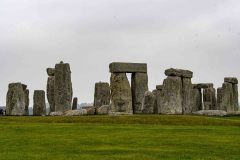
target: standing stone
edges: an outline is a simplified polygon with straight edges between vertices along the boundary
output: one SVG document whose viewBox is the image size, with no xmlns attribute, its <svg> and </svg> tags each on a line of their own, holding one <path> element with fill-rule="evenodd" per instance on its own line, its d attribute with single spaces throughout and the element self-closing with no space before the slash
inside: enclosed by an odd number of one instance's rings
<svg viewBox="0 0 240 160">
<path fill-rule="evenodd" d="M 6 106 L 6 115 L 20 116 L 25 115 L 25 95 L 23 87 L 24 86 L 20 83 L 10 83 L 8 87 L 7 97 Z"/>
<path fill-rule="evenodd" d="M 194 112 L 202 110 L 202 96 L 201 89 L 192 89 L 192 94 L 191 98 L 192 96 L 191 104 L 192 108 L 192 112 Z"/>
<path fill-rule="evenodd" d="M 148 77 L 147 73 L 133 73 L 132 76 L 131 86 L 132 90 L 133 109 L 133 113 L 142 113 L 142 108 L 144 96 L 145 92 L 148 91 Z"/>
<path fill-rule="evenodd" d="M 163 85 L 163 93 L 162 106 L 161 113 L 164 114 L 182 114 L 182 106 L 183 102 L 182 97 L 182 82 L 181 77 L 173 76 L 169 76 L 164 80 Z"/>
<path fill-rule="evenodd" d="M 222 104 L 223 104 L 223 88 L 221 87 L 220 86 L 217 90 L 217 110 L 222 110 L 226 111 Z"/>
<path fill-rule="evenodd" d="M 98 108 L 104 105 L 109 105 L 110 103 L 110 88 L 109 83 L 103 82 L 98 82 L 100 83 L 96 83 L 95 86 L 94 101 L 94 108 Z"/>
<path fill-rule="evenodd" d="M 78 98 L 76 96 L 73 100 L 72 106 L 72 110 L 77 110 L 78 102 Z"/>
<path fill-rule="evenodd" d="M 193 107 L 192 104 L 191 99 L 192 101 L 192 91 L 193 85 L 192 87 L 191 79 L 189 78 L 182 78 L 182 82 L 183 86 L 182 85 L 183 89 L 182 87 L 183 91 L 182 89 L 183 93 L 183 105 L 182 103 L 183 109 L 183 114 L 191 114 L 193 109 L 191 108 Z"/>
<path fill-rule="evenodd" d="M 239 100 L 238 91 L 238 85 L 237 84 L 233 84 L 233 101 L 234 111 L 239 111 L 239 101 L 238 98 Z"/>
<path fill-rule="evenodd" d="M 142 113 L 147 114 L 152 114 L 154 113 L 154 109 L 155 97 L 153 93 L 149 91 L 146 91 L 144 96 L 142 108 Z"/>
<path fill-rule="evenodd" d="M 48 77 L 47 86 L 47 97 L 49 104 L 50 108 L 50 112 L 55 112 L 55 108 L 54 93 L 54 87 L 55 77 L 54 76 L 50 76 Z"/>
<path fill-rule="evenodd" d="M 24 96 L 25 100 L 25 115 L 28 116 L 29 114 L 29 91 L 27 88 L 24 92 L 25 98 Z"/>
<path fill-rule="evenodd" d="M 156 90 L 153 90 L 153 93 L 155 97 L 154 109 L 154 113 L 157 114 L 161 113 L 162 111 L 162 104 L 163 94 L 162 89 L 163 91 L 163 86 L 161 85 L 157 85 L 156 88 Z"/>
<path fill-rule="evenodd" d="M 33 115 L 36 116 L 42 116 L 46 115 L 46 109 L 45 96 L 45 92 L 42 90 L 35 90 L 34 92 L 33 103 L 34 101 L 33 108 Z"/>
<path fill-rule="evenodd" d="M 55 107 L 55 111 L 64 111 L 71 110 L 72 94 L 72 89 L 71 74 L 70 65 L 67 63 L 60 62 L 60 63 L 55 65 L 55 73 L 54 92 L 54 97 Z"/>
<path fill-rule="evenodd" d="M 216 90 L 213 88 L 207 88 L 203 90 L 203 96 L 204 110 L 216 110 L 216 93 L 215 95 Z"/>
<path fill-rule="evenodd" d="M 131 114 L 133 113 L 132 106 L 132 97 L 131 88 L 129 82 L 127 78 L 126 73 L 112 73 L 111 76 L 111 87 L 110 85 L 111 91 L 111 112 L 114 113 L 124 113 Z"/>
</svg>

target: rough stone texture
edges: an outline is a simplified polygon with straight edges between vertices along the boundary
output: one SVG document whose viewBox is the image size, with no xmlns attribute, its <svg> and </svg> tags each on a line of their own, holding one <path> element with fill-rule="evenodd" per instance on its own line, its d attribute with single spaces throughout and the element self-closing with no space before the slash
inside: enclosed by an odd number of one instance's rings
<svg viewBox="0 0 240 160">
<path fill-rule="evenodd" d="M 86 115 L 86 111 L 80 110 L 70 110 L 66 111 L 62 114 L 65 116 L 77 116 Z"/>
<path fill-rule="evenodd" d="M 163 83 L 163 95 L 161 113 L 164 114 L 182 114 L 182 82 L 181 77 L 174 76 L 170 76 L 166 78 Z"/>
<path fill-rule="evenodd" d="M 25 115 L 28 116 L 29 114 L 29 91 L 27 88 L 24 92 L 25 98 L 24 96 L 25 102 Z"/>
<path fill-rule="evenodd" d="M 25 105 L 26 107 L 25 100 L 25 93 L 23 89 L 23 87 L 21 83 L 10 83 L 8 87 L 7 97 L 6 108 L 6 115 L 12 115 L 16 116 L 16 115 L 20 116 L 25 115 Z"/>
<path fill-rule="evenodd" d="M 193 114 L 198 115 L 213 116 L 226 116 L 227 114 L 227 112 L 220 110 L 200 110 L 202 111 L 193 112 Z"/>
<path fill-rule="evenodd" d="M 143 63 L 124 63 L 114 62 L 109 65 L 110 71 L 112 73 L 137 73 L 135 72 L 142 73 L 147 73 L 147 64 Z"/>
<path fill-rule="evenodd" d="M 183 114 L 191 114 L 193 109 L 191 108 L 193 108 L 192 103 L 192 87 L 193 89 L 192 83 L 190 78 L 182 78 L 182 89 L 183 105 L 182 103 L 183 110 Z"/>
<path fill-rule="evenodd" d="M 238 84 L 238 79 L 235 77 L 225 77 L 224 80 L 224 82 L 235 84 Z"/>
<path fill-rule="evenodd" d="M 174 76 L 188 78 L 192 78 L 193 76 L 193 72 L 192 71 L 179 69 L 170 68 L 170 69 L 165 70 L 165 75 L 168 76 Z"/>
<path fill-rule="evenodd" d="M 47 68 L 47 72 L 48 76 L 54 76 L 55 74 L 55 69 L 53 68 Z"/>
<path fill-rule="evenodd" d="M 204 110 L 216 110 L 217 106 L 216 108 L 216 90 L 213 88 L 207 88 L 203 90 L 203 98 Z"/>
<path fill-rule="evenodd" d="M 217 89 L 217 109 L 220 110 L 224 110 L 222 105 L 223 101 L 223 91 L 222 87 L 221 87 Z"/>
<path fill-rule="evenodd" d="M 93 107 L 86 109 L 87 111 L 87 115 L 95 115 L 96 113 L 96 109 Z"/>
<path fill-rule="evenodd" d="M 94 107 L 97 108 L 101 107 L 103 105 L 109 105 L 110 103 L 110 96 L 111 98 L 110 92 L 110 88 L 109 83 L 103 82 L 98 82 L 100 83 L 95 83 L 95 87 L 94 100 Z"/>
<path fill-rule="evenodd" d="M 158 114 L 161 113 L 161 108 L 163 95 L 162 94 L 162 90 L 156 90 L 158 89 L 154 90 L 153 89 L 153 93 L 155 97 L 154 108 L 154 114 Z"/>
<path fill-rule="evenodd" d="M 233 105 L 234 111 L 239 111 L 240 110 L 239 106 L 239 102 L 238 89 L 238 85 L 237 84 L 233 84 L 232 86 L 233 90 Z"/>
<path fill-rule="evenodd" d="M 63 112 L 59 111 L 57 112 L 50 112 L 50 114 L 48 115 L 53 116 L 63 116 L 65 114 Z"/>
<path fill-rule="evenodd" d="M 78 98 L 76 96 L 73 100 L 72 106 L 72 110 L 77 110 L 78 102 Z"/>
<path fill-rule="evenodd" d="M 48 76 L 47 87 L 47 97 L 49 104 L 50 108 L 50 112 L 54 112 L 55 111 L 55 107 L 54 94 L 55 77 L 54 76 L 50 76 L 49 78 Z"/>
<path fill-rule="evenodd" d="M 142 108 L 144 95 L 147 90 L 148 92 L 148 77 L 147 73 L 134 73 L 132 74 L 131 83 L 132 92 L 133 108 L 133 113 L 142 113 Z"/>
<path fill-rule="evenodd" d="M 36 90 L 34 91 L 33 104 L 33 115 L 36 116 L 42 116 L 46 115 L 46 107 L 45 96 L 45 92 L 42 90 Z"/>
<path fill-rule="evenodd" d="M 200 89 L 213 88 L 213 83 L 200 83 L 198 84 L 193 84 L 193 88 L 196 89 Z"/>
<path fill-rule="evenodd" d="M 192 108 L 192 112 L 196 112 L 197 111 L 202 110 L 202 96 L 201 89 L 193 89 L 192 92 L 192 99 L 191 101 L 192 105 L 191 103 Z"/>
<path fill-rule="evenodd" d="M 230 112 L 227 112 L 227 115 L 230 116 L 240 116 L 240 111 L 234 111 Z"/>
<path fill-rule="evenodd" d="M 62 111 L 71 110 L 72 94 L 72 90 L 71 73 L 70 66 L 68 63 L 64 63 L 62 62 L 60 63 L 55 65 L 55 75 L 54 92 L 55 110 L 56 111 Z"/>
<path fill-rule="evenodd" d="M 149 91 L 146 91 L 144 95 L 143 103 L 142 108 L 142 113 L 147 114 L 152 114 L 154 113 L 154 109 L 155 97 L 153 93 Z"/>
<path fill-rule="evenodd" d="M 104 105 L 102 106 L 98 108 L 97 107 L 96 114 L 99 115 L 107 115 L 109 113 L 110 109 L 110 105 Z"/>
<path fill-rule="evenodd" d="M 111 111 L 113 114 L 117 112 L 131 114 L 133 113 L 132 106 L 132 97 L 131 88 L 129 82 L 127 78 L 126 73 L 112 73 L 111 76 L 111 103 Z"/>
<path fill-rule="evenodd" d="M 162 90 L 163 89 L 163 85 L 157 85 L 156 88 L 158 90 Z"/>
</svg>

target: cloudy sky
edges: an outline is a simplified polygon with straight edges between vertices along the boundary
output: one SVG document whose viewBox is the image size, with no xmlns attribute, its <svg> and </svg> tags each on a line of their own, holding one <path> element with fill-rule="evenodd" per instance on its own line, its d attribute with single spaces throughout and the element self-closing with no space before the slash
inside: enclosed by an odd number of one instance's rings
<svg viewBox="0 0 240 160">
<path fill-rule="evenodd" d="M 219 88 L 225 76 L 231 76 L 240 77 L 240 0 L 234 0 L 115 0 L 0 0 L 0 70 L 1 76 L 0 91 L 0 105 L 5 105 L 8 82 L 21 82 L 27 84 L 31 94 L 31 103 L 33 90 L 40 89 L 46 89 L 47 75 L 45 69 L 54 65 L 62 60 L 71 64 L 74 95 L 79 98 L 80 103 L 93 101 L 94 84 L 98 81 L 109 81 L 110 76 L 108 66 L 112 61 L 141 62 L 148 63 L 149 81 L 149 89 L 154 89 L 156 84 L 161 84 L 165 77 L 164 70 L 170 67 L 188 69 L 194 72 L 193 82 L 213 82 Z"/>
</svg>

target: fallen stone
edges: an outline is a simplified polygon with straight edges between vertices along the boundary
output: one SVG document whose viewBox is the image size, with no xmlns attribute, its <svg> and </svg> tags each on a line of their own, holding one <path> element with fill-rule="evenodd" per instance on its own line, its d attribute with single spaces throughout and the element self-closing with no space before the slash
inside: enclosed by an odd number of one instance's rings
<svg viewBox="0 0 240 160">
<path fill-rule="evenodd" d="M 87 113 L 87 115 L 95 115 L 96 113 L 96 109 L 93 107 L 91 108 L 86 109 Z"/>
<path fill-rule="evenodd" d="M 144 96 L 142 108 L 142 113 L 147 114 L 153 114 L 154 112 L 154 107 L 155 97 L 153 93 L 149 91 L 146 91 Z"/>
<path fill-rule="evenodd" d="M 42 90 L 36 90 L 34 91 L 33 110 L 33 115 L 36 116 L 42 116 L 46 115 L 46 109 L 45 96 L 45 92 Z"/>
<path fill-rule="evenodd" d="M 137 73 L 135 72 L 142 73 L 147 73 L 147 64 L 143 63 L 124 63 L 114 62 L 109 65 L 110 71 L 112 73 Z"/>
<path fill-rule="evenodd" d="M 142 108 L 144 96 L 145 92 L 148 91 L 148 77 L 147 73 L 133 73 L 132 76 L 131 86 L 132 90 L 132 94 L 133 108 L 133 112 L 134 114 L 138 113 L 142 113 Z"/>
<path fill-rule="evenodd" d="M 63 116 L 65 114 L 61 111 L 56 111 L 58 112 L 50 112 L 50 114 L 48 115 L 53 116 Z"/>
<path fill-rule="evenodd" d="M 193 76 L 193 72 L 192 71 L 179 69 L 170 68 L 170 69 L 165 70 L 165 75 L 168 76 L 174 76 L 188 78 L 192 78 Z"/>
<path fill-rule="evenodd" d="M 85 115 L 86 111 L 85 112 L 82 108 L 82 110 L 71 110 L 65 111 L 63 115 L 66 116 L 78 116 Z"/>
<path fill-rule="evenodd" d="M 198 115 L 211 116 L 222 116 L 220 117 L 225 116 L 227 115 L 227 112 L 220 110 L 200 110 L 202 111 L 193 112 L 194 115 Z"/>
<path fill-rule="evenodd" d="M 234 111 L 230 112 L 227 112 L 227 115 L 230 116 L 240 116 L 240 111 Z"/>
<path fill-rule="evenodd" d="M 235 84 L 238 84 L 238 79 L 235 77 L 225 77 L 224 80 L 224 82 Z"/>
<path fill-rule="evenodd" d="M 98 108 L 97 107 L 96 114 L 99 115 L 107 115 L 110 111 L 110 105 L 104 105 L 102 106 Z"/>
</svg>

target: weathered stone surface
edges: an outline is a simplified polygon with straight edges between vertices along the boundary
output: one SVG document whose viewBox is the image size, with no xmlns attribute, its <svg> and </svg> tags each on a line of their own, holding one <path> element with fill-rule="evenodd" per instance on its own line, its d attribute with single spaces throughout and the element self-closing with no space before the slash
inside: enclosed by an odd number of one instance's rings
<svg viewBox="0 0 240 160">
<path fill-rule="evenodd" d="M 46 107 L 45 96 L 45 92 L 42 90 L 36 90 L 34 91 L 33 104 L 33 115 L 36 116 L 42 116 L 46 115 Z"/>
<path fill-rule="evenodd" d="M 192 105 L 191 103 L 192 109 L 191 113 L 192 112 L 195 112 L 201 110 L 202 110 L 202 96 L 201 89 L 193 89 L 192 92 L 192 99 L 191 101 Z"/>
<path fill-rule="evenodd" d="M 29 91 L 27 88 L 24 92 L 25 98 L 24 96 L 25 102 L 25 115 L 28 116 L 29 114 Z"/>
<path fill-rule="evenodd" d="M 221 87 L 217 89 L 217 109 L 220 110 L 224 110 L 222 105 L 223 101 L 223 90 Z"/>
<path fill-rule="evenodd" d="M 109 83 L 103 82 L 98 82 L 100 83 L 95 83 L 95 87 L 94 100 L 94 107 L 97 108 L 101 107 L 103 105 L 109 105 L 110 103 L 110 99 L 111 97 L 110 92 L 110 88 Z"/>
<path fill-rule="evenodd" d="M 6 115 L 10 115 L 19 116 L 25 115 L 25 105 L 26 107 L 25 100 L 25 93 L 23 89 L 23 87 L 21 83 L 10 83 L 8 87 L 7 97 L 6 108 Z"/>
<path fill-rule="evenodd" d="M 61 111 L 57 111 L 59 112 L 50 112 L 50 114 L 48 115 L 53 116 L 63 116 L 65 114 Z"/>
<path fill-rule="evenodd" d="M 220 110 L 200 110 L 202 111 L 193 112 L 193 114 L 198 115 L 213 116 L 226 116 L 227 114 L 227 112 Z"/>
<path fill-rule="evenodd" d="M 124 113 L 131 114 L 133 113 L 132 104 L 132 97 L 131 88 L 129 82 L 127 78 L 126 73 L 112 73 L 111 76 L 111 103 L 111 112 L 115 113 L 118 112 Z"/>
<path fill-rule="evenodd" d="M 55 68 L 47 68 L 47 72 L 48 76 L 54 76 L 55 74 Z"/>
<path fill-rule="evenodd" d="M 214 84 L 213 86 L 213 83 L 200 83 L 198 84 L 193 84 L 193 88 L 196 89 L 200 89 L 213 88 Z"/>
<path fill-rule="evenodd" d="M 87 111 L 79 110 L 67 110 L 69 111 L 65 111 L 63 115 L 66 116 L 78 116 L 85 115 L 85 112 Z"/>
<path fill-rule="evenodd" d="M 93 107 L 86 109 L 87 111 L 87 115 L 95 115 L 96 113 L 96 109 Z"/>
<path fill-rule="evenodd" d="M 224 80 L 224 82 L 235 84 L 238 84 L 238 79 L 235 77 L 225 77 Z"/>
<path fill-rule="evenodd" d="M 183 114 L 191 114 L 193 109 L 191 108 L 193 108 L 192 103 L 192 87 L 193 89 L 192 83 L 190 78 L 182 78 L 182 89 L 183 105 L 182 103 L 183 110 Z"/>
<path fill-rule="evenodd" d="M 55 65 L 55 72 L 54 91 L 54 97 L 55 107 L 55 111 L 62 111 L 71 110 L 72 94 L 72 90 L 71 73 L 70 66 L 68 63 L 64 63 L 62 62 L 60 63 Z"/>
<path fill-rule="evenodd" d="M 23 84 L 22 83 L 22 87 L 24 91 L 27 89 L 27 85 Z"/>
<path fill-rule="evenodd" d="M 78 102 L 78 98 L 76 96 L 73 100 L 72 106 L 72 110 L 77 110 Z"/>
<path fill-rule="evenodd" d="M 98 108 L 97 107 L 96 114 L 99 115 L 107 115 L 109 113 L 110 109 L 110 105 L 104 105 L 102 106 Z"/>
<path fill-rule="evenodd" d="M 192 78 L 193 76 L 193 72 L 192 71 L 179 69 L 170 68 L 170 69 L 165 70 L 165 75 L 168 76 L 175 76 L 187 78 Z"/>
<path fill-rule="evenodd" d="M 142 113 L 147 114 L 152 114 L 154 113 L 154 109 L 155 97 L 153 93 L 149 91 L 146 91 L 144 96 L 142 108 Z"/>
<path fill-rule="evenodd" d="M 161 113 L 162 100 L 163 98 L 162 90 L 156 90 L 158 89 L 154 90 L 153 89 L 153 93 L 155 97 L 154 108 L 154 114 L 158 114 Z"/>
<path fill-rule="evenodd" d="M 203 98 L 204 110 L 216 110 L 216 90 L 213 88 L 207 88 L 203 90 Z"/>
<path fill-rule="evenodd" d="M 145 92 L 148 91 L 148 77 L 147 73 L 133 73 L 132 75 L 131 84 L 132 92 L 133 108 L 133 113 L 142 113 L 142 108 L 144 96 Z"/>
<path fill-rule="evenodd" d="M 230 116 L 240 116 L 240 111 L 234 111 L 230 112 L 227 112 L 227 115 Z"/>
<path fill-rule="evenodd" d="M 112 73 L 137 73 L 135 72 L 142 73 L 147 73 L 147 64 L 143 63 L 124 63 L 114 62 L 109 65 L 110 71 Z"/>
<path fill-rule="evenodd" d="M 240 110 L 239 106 L 239 102 L 238 89 L 238 85 L 237 84 L 233 84 L 233 103 L 234 111 L 239 111 Z"/>
<path fill-rule="evenodd" d="M 161 113 L 164 114 L 182 114 L 182 102 L 183 104 L 182 95 L 182 82 L 181 77 L 174 76 L 170 76 L 166 78 L 163 83 L 163 95 Z"/>
<path fill-rule="evenodd" d="M 157 85 L 156 88 L 158 90 L 162 90 L 163 89 L 163 85 Z"/>
<path fill-rule="evenodd" d="M 54 112 L 55 111 L 55 107 L 54 94 L 55 77 L 54 76 L 50 76 L 49 78 L 48 76 L 47 87 L 47 97 L 49 104 L 50 108 L 50 112 Z"/>
</svg>

